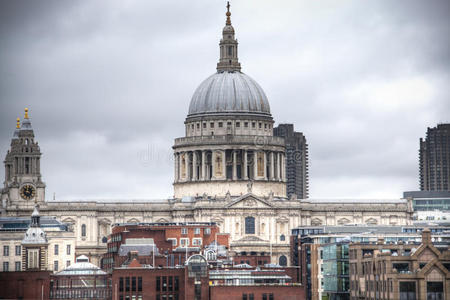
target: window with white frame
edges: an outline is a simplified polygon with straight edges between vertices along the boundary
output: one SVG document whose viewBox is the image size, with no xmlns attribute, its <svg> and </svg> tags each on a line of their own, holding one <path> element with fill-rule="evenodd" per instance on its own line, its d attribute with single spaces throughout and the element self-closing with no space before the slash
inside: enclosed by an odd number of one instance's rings
<svg viewBox="0 0 450 300">
<path fill-rule="evenodd" d="M 201 246 L 202 244 L 202 239 L 200 238 L 193 238 L 192 244 L 195 246 Z"/>
<path fill-rule="evenodd" d="M 200 233 L 200 228 L 195 228 L 194 230 L 194 234 L 197 235 L 201 234 Z"/>
<path fill-rule="evenodd" d="M 204 230 L 204 234 L 207 235 L 211 234 L 211 228 L 205 228 Z"/>
<path fill-rule="evenodd" d="M 188 234 L 188 229 L 186 228 L 181 228 L 181 234 L 186 235 Z"/>
<path fill-rule="evenodd" d="M 71 254 L 71 245 L 70 244 L 68 245 L 67 246 L 66 252 L 68 256 L 69 255 Z"/>
<path fill-rule="evenodd" d="M 3 272 L 8 272 L 9 270 L 9 262 L 3 262 Z"/>
<path fill-rule="evenodd" d="M 15 262 L 15 271 L 21 271 L 21 263 L 22 262 L 19 261 Z"/>
<path fill-rule="evenodd" d="M 3 255 L 5 256 L 9 256 L 9 246 L 5 245 L 3 248 Z"/>
<path fill-rule="evenodd" d="M 20 245 L 16 245 L 15 248 L 15 254 L 16 256 L 20 256 L 21 254 L 21 246 Z"/>
<path fill-rule="evenodd" d="M 28 252 L 28 268 L 31 269 L 35 269 L 39 268 L 39 250 L 37 249 L 29 249 Z"/>
<path fill-rule="evenodd" d="M 177 246 L 177 239 L 175 238 L 169 238 L 168 241 L 170 241 L 172 244 L 172 246 Z"/>
<path fill-rule="evenodd" d="M 180 241 L 180 246 L 183 247 L 188 247 L 189 245 L 189 239 L 187 238 L 181 238 Z"/>
</svg>

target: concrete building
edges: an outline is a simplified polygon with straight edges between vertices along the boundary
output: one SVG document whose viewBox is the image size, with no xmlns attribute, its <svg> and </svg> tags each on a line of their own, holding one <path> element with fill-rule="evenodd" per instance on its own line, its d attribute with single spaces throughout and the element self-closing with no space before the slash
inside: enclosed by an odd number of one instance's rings
<svg viewBox="0 0 450 300">
<path fill-rule="evenodd" d="M 412 200 L 413 209 L 415 212 L 422 211 L 436 211 L 434 210 L 443 211 L 450 211 L 450 191 L 409 191 L 403 193 L 403 198 Z"/>
<path fill-rule="evenodd" d="M 40 217 L 38 209 L 36 207 L 31 218 L 17 217 L 4 217 L 0 218 L 0 261 L 1 271 L 18 271 L 25 270 L 26 266 L 24 259 L 28 249 L 35 248 L 43 252 L 39 255 L 44 264 L 41 270 L 58 271 L 74 262 L 75 244 L 76 238 L 74 232 L 69 230 L 68 226 L 51 217 Z M 44 236 L 40 237 L 41 232 Z"/>
<path fill-rule="evenodd" d="M 419 159 L 420 181 L 420 190 L 425 191 L 441 191 L 443 190 L 450 191 L 450 124 L 438 124 L 435 128 L 427 128 L 426 139 L 420 139 Z"/>
<path fill-rule="evenodd" d="M 275 126 L 273 132 L 274 136 L 283 137 L 285 142 L 286 160 L 286 173 L 287 195 L 289 198 L 293 195 L 300 199 L 304 199 L 308 198 L 309 192 L 308 153 L 308 146 L 305 137 L 302 132 L 295 132 L 293 124 L 280 124 L 276 128 Z"/>
<path fill-rule="evenodd" d="M 432 242 L 432 237 L 430 229 L 424 229 L 422 233 L 421 244 L 399 243 L 395 244 L 387 243 L 381 238 L 374 244 L 355 243 L 350 245 L 350 299 L 354 300 L 373 299 L 387 300 L 420 299 L 450 299 L 450 257 L 449 244 L 441 245 Z"/>
<path fill-rule="evenodd" d="M 27 111 L 21 126 L 17 125 L 11 143 L 11 147 L 5 158 L 5 179 L 1 195 L 2 207 L 0 211 L 2 216 L 19 217 L 31 215 L 35 203 L 39 204 L 41 215 L 55 216 L 57 220 L 70 225 L 76 237 L 75 255 L 87 255 L 92 263 L 101 265 L 101 259 L 107 250 L 107 237 L 111 232 L 111 225 L 117 223 L 147 223 L 214 222 L 220 228 L 220 232 L 230 234 L 230 250 L 242 256 L 255 251 L 258 255 L 270 253 L 270 263 L 289 264 L 290 249 L 288 236 L 294 227 L 312 225 L 332 225 L 349 223 L 407 225 L 411 223 L 412 205 L 406 199 L 299 199 L 294 196 L 286 197 L 286 147 L 284 139 L 273 135 L 273 121 L 268 100 L 260 86 L 251 78 L 242 72 L 237 53 L 237 41 L 228 10 L 219 46 L 220 57 L 216 72 L 206 79 L 194 92 L 185 121 L 185 136 L 174 140 L 174 198 L 168 199 L 133 201 L 129 199 L 91 201 L 84 199 L 67 201 L 56 199 L 52 201 L 45 201 L 45 186 L 40 171 L 41 153 Z"/>
</svg>

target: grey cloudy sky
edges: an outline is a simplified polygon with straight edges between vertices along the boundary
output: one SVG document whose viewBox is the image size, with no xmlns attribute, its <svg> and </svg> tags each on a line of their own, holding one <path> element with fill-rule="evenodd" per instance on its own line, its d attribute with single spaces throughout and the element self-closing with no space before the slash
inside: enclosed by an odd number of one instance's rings
<svg viewBox="0 0 450 300">
<path fill-rule="evenodd" d="M 56 193 L 56 199 L 113 198 L 171 198 L 173 171 L 171 146 L 174 138 L 184 136 L 184 122 L 191 95 L 202 80 L 214 72 L 218 56 L 218 44 L 225 19 L 225 0 L 162 1 L 56 1 L 0 1 L 0 153 L 4 158 L 14 129 L 15 118 L 23 115 L 23 107 L 30 107 L 33 126 L 43 154 L 41 167 L 49 199 Z M 268 95 L 275 123 L 291 122 L 307 136 L 310 153 L 310 194 L 312 198 L 329 197 L 368 197 L 400 198 L 403 191 L 418 189 L 418 142 L 428 128 L 450 120 L 450 1 L 298 1 L 249 1 L 232 1 L 232 20 L 239 41 L 240 59 L 244 72 L 258 81 Z"/>
</svg>

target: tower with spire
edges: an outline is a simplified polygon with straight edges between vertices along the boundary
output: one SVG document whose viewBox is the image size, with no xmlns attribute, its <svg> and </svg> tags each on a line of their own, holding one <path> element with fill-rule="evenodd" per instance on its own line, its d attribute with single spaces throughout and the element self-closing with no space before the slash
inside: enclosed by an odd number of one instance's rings
<svg viewBox="0 0 450 300">
<path fill-rule="evenodd" d="M 238 43 L 235 37 L 235 32 L 233 27 L 231 24 L 231 18 L 230 5 L 227 1 L 226 23 L 223 29 L 222 34 L 222 38 L 220 42 L 220 58 L 217 67 L 217 72 L 233 72 L 242 70 L 240 64 L 238 60 Z"/>
<path fill-rule="evenodd" d="M 14 206 L 18 208 L 27 208 L 31 210 L 36 203 L 43 203 L 45 198 L 45 185 L 41 178 L 40 164 L 41 152 L 38 144 L 35 140 L 34 132 L 32 127 L 28 109 L 26 107 L 24 118 L 21 125 L 19 117 L 17 118 L 15 131 L 11 140 L 11 146 L 7 153 L 4 161 L 5 173 L 5 179 L 1 197 L 3 208 Z"/>
</svg>

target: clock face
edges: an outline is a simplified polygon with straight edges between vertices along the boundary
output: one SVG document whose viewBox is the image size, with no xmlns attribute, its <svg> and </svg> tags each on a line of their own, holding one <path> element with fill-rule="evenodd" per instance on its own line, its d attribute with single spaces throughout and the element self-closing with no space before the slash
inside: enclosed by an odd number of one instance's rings
<svg viewBox="0 0 450 300">
<path fill-rule="evenodd" d="M 34 198 L 36 191 L 33 185 L 28 184 L 23 186 L 22 187 L 20 190 L 20 194 L 22 198 L 26 200 L 30 200 L 30 199 Z"/>
</svg>

